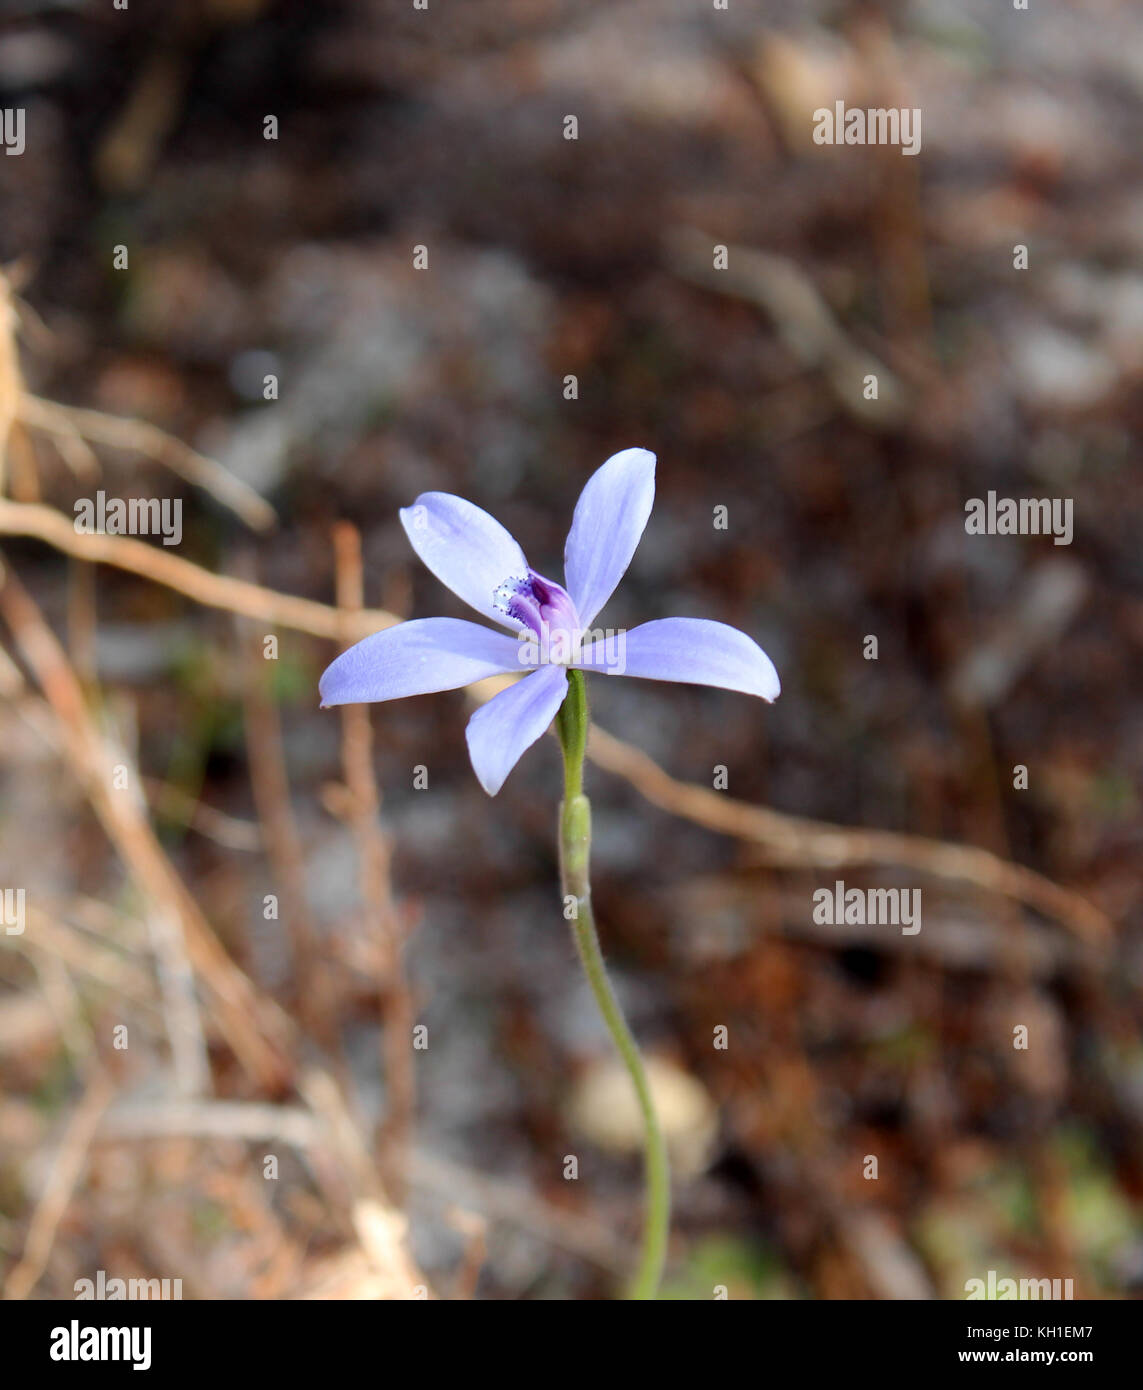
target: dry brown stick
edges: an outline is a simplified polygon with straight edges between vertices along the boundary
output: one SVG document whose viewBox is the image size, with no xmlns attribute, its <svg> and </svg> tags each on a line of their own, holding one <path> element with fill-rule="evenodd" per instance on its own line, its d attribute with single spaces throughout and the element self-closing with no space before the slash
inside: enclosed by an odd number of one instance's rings
<svg viewBox="0 0 1143 1390">
<path fill-rule="evenodd" d="M 94 1072 L 86 1092 L 73 1114 L 55 1156 L 42 1194 L 31 1219 L 22 1257 L 10 1273 L 5 1286 L 5 1299 L 21 1300 L 31 1292 L 46 1268 L 58 1228 L 82 1173 L 100 1118 L 111 1096 L 111 1084 L 101 1068 Z"/>
<path fill-rule="evenodd" d="M 183 825 L 229 850 L 256 852 L 262 848 L 261 830 L 257 824 L 232 816 L 188 794 L 175 785 L 155 778 L 143 777 L 143 787 L 154 813 Z M 22 721 L 33 729 L 49 748 L 58 750 L 60 745 L 54 718 L 46 701 L 30 692 L 21 674 L 0 647 L 0 695 L 19 702 L 17 712 Z M 82 679 L 83 673 L 78 664 L 74 662 L 76 673 Z"/>
<path fill-rule="evenodd" d="M 81 684 L 88 691 L 96 687 L 98 670 L 97 647 L 98 619 L 96 597 L 96 572 L 93 567 L 69 559 L 66 563 L 67 573 L 67 607 L 66 644 L 71 662 Z"/>
<path fill-rule="evenodd" d="M 9 291 L 7 278 L 0 272 L 0 494 L 7 489 L 7 460 L 9 444 L 16 422 L 23 389 L 23 385 L 15 339 L 17 316 Z"/>
<path fill-rule="evenodd" d="M 332 1210 L 347 1207 L 363 1251 L 373 1260 L 384 1253 L 383 1265 L 393 1260 L 401 1267 L 400 1285 L 408 1289 L 428 1281 L 413 1266 L 406 1247 L 407 1221 L 393 1206 L 341 1088 L 330 1073 L 310 1067 L 299 1078 L 298 1090 L 306 1106 L 240 1102 L 121 1103 L 105 1115 L 94 1140 L 98 1143 L 189 1135 L 198 1138 L 229 1138 L 249 1142 L 284 1142 L 302 1151 Z"/>
<path fill-rule="evenodd" d="M 445 1212 L 447 1223 L 462 1237 L 463 1249 L 460 1267 L 455 1275 L 449 1297 L 453 1301 L 471 1301 L 474 1297 L 480 1274 L 487 1256 L 487 1237 L 488 1223 L 482 1215 L 455 1204 Z"/>
<path fill-rule="evenodd" d="M 869 428 L 891 429 L 903 421 L 909 401 L 905 383 L 874 355 L 850 339 L 810 277 L 792 260 L 745 246 L 728 246 L 726 269 L 714 269 L 711 252 L 717 238 L 690 228 L 680 228 L 667 233 L 666 244 L 672 268 L 682 277 L 705 288 L 752 302 L 762 308 L 771 318 L 790 353 L 807 368 L 821 370 L 840 405 Z M 863 397 L 862 383 L 869 374 L 878 378 L 879 396 L 875 403 Z"/>
<path fill-rule="evenodd" d="M 225 1138 L 254 1143 L 285 1142 L 304 1152 L 330 1148 L 337 1154 L 350 1194 L 385 1202 L 385 1189 L 378 1185 L 375 1169 L 333 1077 L 314 1069 L 304 1074 L 299 1088 L 306 1105 L 221 1101 L 121 1102 L 105 1113 L 94 1139 L 95 1144 L 187 1135 L 198 1138 Z M 427 1196 L 477 1208 L 490 1220 L 509 1224 L 613 1271 L 626 1267 L 626 1250 L 610 1229 L 523 1192 L 516 1184 L 468 1169 L 419 1149 L 411 1168 L 412 1185 Z"/>
<path fill-rule="evenodd" d="M 371 1265 L 377 1270 L 388 1270 L 397 1284 L 410 1292 L 419 1284 L 433 1298 L 431 1286 L 413 1265 L 407 1249 L 408 1221 L 392 1201 L 383 1178 L 378 1174 L 359 1127 L 333 1077 L 312 1068 L 301 1075 L 298 1092 L 316 1114 L 324 1140 L 333 1150 L 349 1183 L 352 1221 L 360 1245 Z"/>
<path fill-rule="evenodd" d="M 4 464 L 7 445 L 17 426 L 50 434 L 61 457 L 78 478 L 91 478 L 98 473 L 98 460 L 89 444 L 96 443 L 141 454 L 166 467 L 191 484 L 203 488 L 255 530 L 265 531 L 276 525 L 277 517 L 273 507 L 246 483 L 219 464 L 151 423 L 112 416 L 97 410 L 69 406 L 32 396 L 24 387 L 16 343 L 17 315 L 6 278 L 0 273 L 0 492 L 4 491 Z"/>
<path fill-rule="evenodd" d="M 187 955 L 183 930 L 175 909 L 163 904 L 153 904 L 146 913 L 147 921 L 160 989 L 165 1029 L 171 1056 L 176 1090 L 181 1095 L 194 1096 L 209 1092 L 211 1084 L 211 1074 L 205 1034 L 198 1005 L 194 974 Z"/>
<path fill-rule="evenodd" d="M 156 778 L 144 778 L 144 789 L 155 813 L 190 829 L 229 850 L 245 852 L 257 852 L 262 848 L 263 840 L 260 828 L 256 823 L 232 816 L 187 793 L 176 785 Z"/>
<path fill-rule="evenodd" d="M 89 939 L 70 924 L 62 914 L 51 914 L 28 907 L 28 931 L 22 936 L 0 938 L 0 946 L 28 951 L 50 952 L 73 970 L 81 972 L 139 1009 L 151 1006 L 154 991 L 154 982 L 150 974 L 134 962 L 110 951 L 101 952 L 99 947 L 108 945 L 102 938 Z"/>
<path fill-rule="evenodd" d="M 162 1000 L 162 1014 L 173 1062 L 176 1085 L 181 1094 L 196 1095 L 210 1088 L 210 1072 L 205 1037 L 199 1013 L 193 974 L 186 952 L 182 928 L 172 907 L 165 903 L 153 902 L 148 905 L 147 922 Z M 58 751 L 67 745 L 66 738 L 60 739 L 57 721 L 47 732 L 49 745 Z M 28 696 L 43 707 L 44 723 L 51 720 L 51 709 L 36 697 Z M 65 958 L 58 950 L 47 953 L 54 960 L 61 961 Z M 73 669 L 72 674 L 78 684 L 78 677 Z"/>
<path fill-rule="evenodd" d="M 379 821 L 381 798 L 373 767 L 373 737 L 369 705 L 353 704 L 341 708 L 343 778 L 348 791 L 347 814 L 357 846 L 360 890 L 370 929 L 376 940 L 381 967 L 382 1055 L 388 1102 L 386 1119 L 378 1134 L 390 1189 L 399 1204 L 404 1199 L 409 1146 L 415 1102 L 415 1083 L 412 1044 L 414 1010 L 405 969 L 403 932 L 393 899 L 390 876 L 390 846 Z M 344 645 L 352 644 L 352 619 L 363 605 L 363 576 L 360 535 L 353 523 L 343 522 L 334 528 L 338 606 L 347 619 Z"/>
<path fill-rule="evenodd" d="M 247 755 L 253 794 L 264 844 L 273 872 L 292 954 L 294 996 L 298 1013 L 307 1031 L 329 1050 L 336 1051 L 338 1034 L 325 966 L 321 958 L 309 905 L 304 873 L 305 853 L 291 805 L 291 792 L 283 749 L 281 720 L 278 707 L 268 687 L 273 667 L 264 657 L 263 635 L 248 623 L 238 621 L 238 638 L 242 649 L 239 655 Z"/>
<path fill-rule="evenodd" d="M 21 398 L 18 415 L 21 424 L 27 429 L 39 429 L 50 434 L 56 451 L 78 481 L 89 484 L 99 478 L 102 470 L 99 457 L 60 407 L 59 415 L 51 413 L 51 404 L 25 394 Z"/>
<path fill-rule="evenodd" d="M 95 812 L 147 899 L 173 910 L 185 936 L 185 948 L 195 970 L 203 980 L 219 1027 L 242 1064 L 261 1085 L 272 1090 L 284 1084 L 291 1070 L 287 1052 L 293 1030 L 289 1019 L 277 1006 L 257 992 L 227 954 L 168 859 L 144 813 L 141 797 L 112 789 L 112 758 L 88 709 L 66 654 L 27 592 L 0 557 L 0 609 L 56 717 L 71 766 L 79 776 Z"/>
<path fill-rule="evenodd" d="M 201 604 L 334 641 L 344 641 L 347 630 L 355 640 L 400 621 L 385 610 L 365 610 L 347 616 L 331 606 L 316 601 L 285 595 L 249 582 L 215 574 L 158 547 L 128 536 L 77 532 L 71 519 L 53 508 L 38 504 L 23 504 L 0 498 L 0 534 L 34 537 L 63 552 L 89 562 L 108 564 L 162 584 Z"/>
<path fill-rule="evenodd" d="M 273 507 L 258 493 L 216 461 L 201 454 L 180 440 L 148 422 L 112 416 L 96 410 L 65 405 L 25 394 L 18 407 L 17 418 L 25 427 L 40 430 L 74 447 L 76 439 L 138 453 L 168 468 L 185 481 L 206 491 L 253 529 L 264 531 L 276 526 L 278 519 Z"/>
<path fill-rule="evenodd" d="M 96 1041 L 89 1027 L 85 1026 L 85 1010 L 68 966 L 63 958 L 50 951 L 33 951 L 28 956 L 39 983 L 42 998 L 55 1022 L 56 1031 L 74 1069 L 81 1073 L 88 1073 L 96 1054 Z"/>
<path fill-rule="evenodd" d="M 12 495 L 20 504 L 37 505 L 41 503 L 41 494 L 36 455 L 29 437 L 17 420 L 17 425 L 10 430 L 8 441 L 7 468 L 7 482 Z"/>
<path fill-rule="evenodd" d="M 144 1102 L 127 1100 L 119 1103 L 105 1114 L 99 1127 L 95 1142 L 158 1139 L 186 1136 L 255 1142 L 278 1141 L 300 1148 L 317 1147 L 322 1141 L 322 1130 L 313 1113 L 302 1106 L 246 1101 L 166 1100 L 157 1105 L 149 1099 Z"/>
<path fill-rule="evenodd" d="M 1081 896 L 1034 871 L 980 848 L 895 832 L 844 826 L 792 816 L 737 800 L 707 787 L 675 780 L 646 754 L 592 724 L 587 755 L 594 764 L 627 780 L 651 803 L 712 830 L 761 846 L 760 862 L 779 868 L 839 868 L 845 866 L 896 864 L 951 881 L 960 882 L 1024 903 L 1068 928 L 1086 945 L 1106 949 L 1116 933 L 1112 919 Z M 475 703 L 484 703 L 517 678 L 497 676 L 473 684 L 466 692 Z"/>
<path fill-rule="evenodd" d="M 263 846 L 259 825 L 229 815 L 188 794 L 175 785 L 155 778 L 143 777 L 142 784 L 154 812 L 187 827 L 230 850 L 256 852 Z M 30 692 L 21 674 L 0 647 L 0 695 L 15 701 L 19 698 L 18 715 L 51 749 L 58 750 L 60 744 L 51 710 L 45 701 Z"/>
<path fill-rule="evenodd" d="M 213 0 L 207 5 L 173 3 L 165 7 L 163 26 L 157 26 L 151 50 L 143 56 L 119 106 L 110 117 L 92 152 L 92 168 L 103 192 L 113 196 L 135 194 L 150 176 L 164 143 L 184 112 L 187 84 L 195 72 L 200 55 L 215 36 L 233 27 L 251 25 L 268 6 L 270 0 Z"/>
<path fill-rule="evenodd" d="M 519 1183 L 467 1169 L 418 1147 L 411 1168 L 411 1185 L 418 1191 L 434 1197 L 444 1196 L 454 1203 L 459 1201 L 482 1214 L 491 1222 L 509 1225 L 614 1272 L 627 1269 L 630 1255 L 619 1235 L 611 1226 L 587 1216 L 584 1212 L 555 1206 L 521 1188 Z"/>
<path fill-rule="evenodd" d="M 595 764 L 626 779 L 653 804 L 708 828 L 762 846 L 765 862 L 775 867 L 814 867 L 832 869 L 844 866 L 895 864 L 947 879 L 971 883 L 983 889 L 1021 902 L 1071 929 L 1084 943 L 1101 948 L 1110 944 L 1115 930 L 1110 919 L 1091 903 L 1032 870 L 975 847 L 882 830 L 847 827 L 790 816 L 731 798 L 721 792 L 673 779 L 648 756 L 593 725 L 587 754 Z"/>
<path fill-rule="evenodd" d="M 192 68 L 190 50 L 181 34 L 172 41 L 165 33 L 142 64 L 122 110 L 115 115 L 94 151 L 93 168 L 101 189 L 112 196 L 135 193 L 151 172 L 163 142 L 176 123 L 183 106 L 187 81 Z M 174 19 L 180 31 L 187 32 L 187 24 L 180 18 Z"/>
</svg>

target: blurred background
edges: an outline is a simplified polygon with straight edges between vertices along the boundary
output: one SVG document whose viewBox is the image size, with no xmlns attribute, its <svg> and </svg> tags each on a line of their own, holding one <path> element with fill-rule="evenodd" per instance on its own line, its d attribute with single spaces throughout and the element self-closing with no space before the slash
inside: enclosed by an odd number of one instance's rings
<svg viewBox="0 0 1143 1390">
<path fill-rule="evenodd" d="M 162 7 L 8 0 L 0 24 L 0 107 L 26 112 L 26 149 L 0 160 L 0 450 L 0 696 L 0 1260 L 9 1297 L 70 1297 L 81 1277 L 180 1279 L 183 1298 L 594 1298 L 615 1296 L 635 1256 L 641 1203 L 637 1129 L 559 911 L 554 836 L 560 758 L 545 738 L 489 802 L 471 774 L 462 734 L 476 695 L 458 692 L 347 712 L 318 710 L 317 677 L 341 645 L 396 618 L 463 611 L 412 555 L 395 513 L 425 489 L 455 490 L 496 514 L 554 576 L 579 488 L 611 452 L 641 444 L 659 455 L 657 506 L 608 624 L 687 613 L 741 626 L 773 656 L 784 686 L 775 706 L 701 688 L 593 680 L 596 914 L 619 993 L 653 1064 L 675 1160 L 676 1199 L 666 1298 L 963 1298 L 970 1277 L 1072 1278 L 1077 1298 L 1143 1291 L 1141 476 L 1134 450 L 1143 362 L 1143 25 L 1124 0 L 808 4 L 537 0 L 396 1 L 174 0 Z M 813 145 L 813 111 L 846 105 L 921 107 L 923 149 Z M 964 505 L 988 494 L 1074 499 L 1074 538 L 965 536 Z M 922 932 L 814 923 L 813 891 L 845 885 L 923 890 Z M 181 543 L 76 533 L 73 506 L 98 493 L 183 502 Z"/>
</svg>

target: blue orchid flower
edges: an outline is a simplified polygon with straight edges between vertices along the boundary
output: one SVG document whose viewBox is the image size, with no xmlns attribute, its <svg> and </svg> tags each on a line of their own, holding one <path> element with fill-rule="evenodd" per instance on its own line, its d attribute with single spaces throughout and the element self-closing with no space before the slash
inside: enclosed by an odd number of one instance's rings
<svg viewBox="0 0 1143 1390">
<path fill-rule="evenodd" d="M 532 570 L 517 540 L 489 514 L 463 498 L 440 492 L 424 493 L 399 515 L 416 554 L 441 581 L 480 614 L 512 632 L 512 636 L 469 621 L 439 617 L 404 622 L 371 635 L 344 652 L 326 669 L 319 683 L 322 706 L 387 700 L 460 688 L 490 676 L 527 671 L 526 677 L 500 692 L 473 714 L 465 732 L 472 764 L 484 791 L 495 796 L 522 755 L 547 730 L 567 694 L 568 668 L 723 688 L 774 701 L 781 686 L 772 661 L 749 636 L 723 623 L 683 617 L 654 620 L 625 631 L 594 630 L 592 625 L 628 568 L 648 520 L 654 500 L 655 454 L 633 447 L 613 455 L 589 479 L 578 500 L 565 547 L 565 587 Z"/>
</svg>

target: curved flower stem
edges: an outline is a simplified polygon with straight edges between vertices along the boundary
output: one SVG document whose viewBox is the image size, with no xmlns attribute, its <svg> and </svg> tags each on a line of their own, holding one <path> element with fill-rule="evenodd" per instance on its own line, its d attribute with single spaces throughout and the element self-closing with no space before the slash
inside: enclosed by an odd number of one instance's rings
<svg viewBox="0 0 1143 1390">
<path fill-rule="evenodd" d="M 582 792 L 588 721 L 584 675 L 578 670 L 568 670 L 568 693 L 556 719 L 565 765 L 565 794 L 560 810 L 559 840 L 561 880 L 565 900 L 574 899 L 573 937 L 596 1004 L 634 1085 L 644 1123 L 645 1211 L 642 1254 L 629 1296 L 641 1300 L 653 1299 L 657 1294 L 665 1258 L 669 1224 L 670 1188 L 667 1152 L 641 1055 L 607 976 L 591 905 L 589 867 L 591 830 L 590 803 Z"/>
</svg>

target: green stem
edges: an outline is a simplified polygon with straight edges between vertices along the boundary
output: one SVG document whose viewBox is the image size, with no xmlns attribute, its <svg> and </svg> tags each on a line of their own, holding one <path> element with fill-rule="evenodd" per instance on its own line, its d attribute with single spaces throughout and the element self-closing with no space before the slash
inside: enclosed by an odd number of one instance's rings
<svg viewBox="0 0 1143 1390">
<path fill-rule="evenodd" d="M 590 804 L 582 792 L 588 721 L 584 676 L 581 671 L 569 670 L 568 694 L 556 717 L 565 766 L 565 795 L 560 810 L 559 838 L 561 879 L 564 898 L 576 900 L 572 929 L 579 956 L 599 1010 L 634 1086 L 644 1123 L 645 1211 L 642 1253 L 630 1293 L 633 1299 L 647 1300 L 656 1297 L 665 1260 L 670 1214 L 670 1185 L 667 1153 L 641 1054 L 620 1007 L 607 974 L 591 907 L 589 866 L 591 829 Z"/>
</svg>

